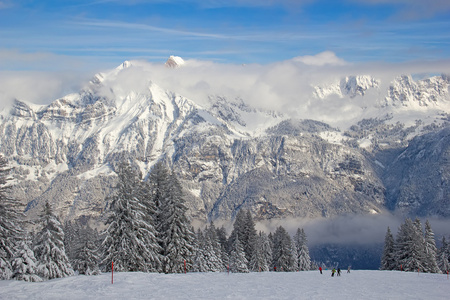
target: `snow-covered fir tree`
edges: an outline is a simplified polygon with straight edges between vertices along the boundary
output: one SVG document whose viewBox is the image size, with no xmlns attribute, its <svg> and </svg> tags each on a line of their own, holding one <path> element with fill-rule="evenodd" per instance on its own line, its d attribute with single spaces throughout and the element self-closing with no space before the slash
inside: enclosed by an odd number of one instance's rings
<svg viewBox="0 0 450 300">
<path fill-rule="evenodd" d="M 284 271 L 286 272 L 293 271 L 296 269 L 292 243 L 292 239 L 286 230 L 280 225 L 276 230 L 273 236 L 273 263 L 274 268 L 278 271 Z"/>
<path fill-rule="evenodd" d="M 234 240 L 233 247 L 232 251 L 231 252 L 229 265 L 230 269 L 231 272 L 236 273 L 247 273 L 249 272 L 247 259 L 246 259 L 244 250 L 239 238 L 239 235 L 236 235 Z"/>
<path fill-rule="evenodd" d="M 296 247 L 298 262 L 298 269 L 301 271 L 306 271 L 310 270 L 311 266 L 311 261 L 309 253 L 309 249 L 307 245 L 307 239 L 306 234 L 303 228 L 298 228 L 295 235 L 294 236 L 294 242 Z"/>
<path fill-rule="evenodd" d="M 418 218 L 413 222 L 411 219 L 407 218 L 404 223 L 400 226 L 395 243 L 395 255 L 397 263 L 397 268 L 406 271 L 426 271 L 426 255 L 425 242 L 423 234 L 421 222 Z"/>
<path fill-rule="evenodd" d="M 415 271 L 424 269 L 424 243 L 420 220 L 416 219 L 414 222 L 407 218 L 403 226 L 405 229 L 401 231 L 401 239 L 399 245 L 403 251 L 399 253 L 399 257 L 398 262 L 402 267 L 404 271 Z"/>
<path fill-rule="evenodd" d="M 186 214 L 188 210 L 183 199 L 182 188 L 176 176 L 173 173 L 168 176 L 167 187 L 163 188 L 164 194 L 158 199 L 157 212 L 158 216 L 157 220 L 159 221 L 158 228 L 162 251 L 162 271 L 166 273 L 184 273 L 185 267 L 189 270 L 192 266 L 193 252 L 193 245 L 194 237 L 190 227 L 190 222 Z"/>
<path fill-rule="evenodd" d="M 244 252 L 248 263 L 251 259 L 255 247 L 255 243 L 257 239 L 257 233 L 255 228 L 255 224 L 249 210 L 239 210 L 236 215 L 235 220 L 233 225 L 233 229 L 229 238 L 229 249 L 233 249 L 236 237 L 238 236 L 244 250 Z"/>
<path fill-rule="evenodd" d="M 255 248 L 250 262 L 250 271 L 261 272 L 269 271 L 271 263 L 272 257 L 272 251 L 270 242 L 268 236 L 264 232 L 260 232 L 256 240 Z"/>
<path fill-rule="evenodd" d="M 208 272 L 208 264 L 206 260 L 206 256 L 204 255 L 205 239 L 202 231 L 199 227 L 195 236 L 194 251 L 194 256 L 192 270 L 195 272 Z"/>
<path fill-rule="evenodd" d="M 66 252 L 67 257 L 68 257 L 70 262 L 71 262 L 72 267 L 74 267 L 74 262 L 76 258 L 81 242 L 80 240 L 80 236 L 81 226 L 76 222 L 70 221 L 66 221 L 63 228 L 64 232 L 64 244 Z"/>
<path fill-rule="evenodd" d="M 239 236 L 240 242 L 242 246 L 245 234 L 246 213 L 243 209 L 237 211 L 234 221 L 233 226 L 233 228 L 230 235 L 228 239 L 228 245 L 227 250 L 231 255 L 232 249 L 233 251 L 235 241 L 237 236 Z"/>
<path fill-rule="evenodd" d="M 223 225 L 222 227 L 217 229 L 217 235 L 221 250 L 221 259 L 223 263 L 223 269 L 226 270 L 228 269 L 229 265 L 228 266 L 229 260 L 229 255 L 227 251 L 227 246 L 228 242 L 226 229 Z"/>
<path fill-rule="evenodd" d="M 450 247 L 445 238 L 443 235 L 442 239 L 441 246 L 438 251 L 437 256 L 437 260 L 438 266 L 443 273 L 447 273 L 450 269 Z"/>
<path fill-rule="evenodd" d="M 19 244 L 23 234 L 21 223 L 21 214 L 18 208 L 19 204 L 17 200 L 10 197 L 8 191 L 10 186 L 7 186 L 8 176 L 10 171 L 7 160 L 2 156 L 0 154 L 0 279 L 10 279 L 13 274 L 12 270 L 11 261 L 14 257 L 15 253 L 15 245 Z"/>
<path fill-rule="evenodd" d="M 70 276 L 74 274 L 68 258 L 65 252 L 64 241 L 64 234 L 62 225 L 59 220 L 53 212 L 50 205 L 47 201 L 44 206 L 43 211 L 40 217 L 41 229 L 37 236 L 36 243 L 33 250 L 36 258 L 39 264 L 38 267 L 40 278 L 47 279 L 60 278 Z"/>
<path fill-rule="evenodd" d="M 194 264 L 193 269 L 197 272 L 219 272 L 224 270 L 223 263 L 221 259 L 220 246 L 217 239 L 215 227 L 212 223 L 209 228 L 205 227 L 204 235 L 199 228 L 197 235 L 197 245 L 194 257 Z"/>
<path fill-rule="evenodd" d="M 217 230 L 213 222 L 211 222 L 209 227 L 205 227 L 205 239 L 207 240 L 208 248 L 210 248 L 210 253 L 209 257 L 210 267 L 211 271 L 215 272 L 219 272 L 224 271 L 224 263 L 222 260 L 222 251 L 220 243 L 217 234 Z"/>
<path fill-rule="evenodd" d="M 18 250 L 12 262 L 13 275 L 12 277 L 17 280 L 21 280 L 31 282 L 39 282 L 43 280 L 38 274 L 38 263 L 31 248 L 31 240 L 26 235 L 19 245 Z"/>
<path fill-rule="evenodd" d="M 247 261 L 250 261 L 254 251 L 257 238 L 257 232 L 255 228 L 255 223 L 251 214 L 250 210 L 246 210 L 245 223 L 245 228 L 244 235 L 245 239 L 243 243 L 245 253 Z"/>
<path fill-rule="evenodd" d="M 94 230 L 88 225 L 80 230 L 80 237 L 79 239 L 80 243 L 77 248 L 76 255 L 73 263 L 72 264 L 73 268 L 80 274 L 87 275 L 96 275 L 100 274 L 99 264 L 100 260 L 100 256 L 98 252 L 99 248 L 97 244 L 98 238 L 98 233 Z"/>
<path fill-rule="evenodd" d="M 160 264 L 160 254 L 161 249 L 156 239 L 153 226 L 148 223 L 145 215 L 147 207 L 142 202 L 141 196 L 142 196 L 140 180 L 140 174 L 134 170 L 128 163 L 122 163 L 119 167 L 118 174 L 118 184 L 116 193 L 113 197 L 110 206 L 110 213 L 106 221 L 107 227 L 102 245 L 104 256 L 102 262 L 106 269 L 110 271 L 110 267 L 114 262 L 114 269 L 118 271 L 138 271 L 151 272 L 159 270 Z"/>
<path fill-rule="evenodd" d="M 425 246 L 425 255 L 424 272 L 437 273 L 441 272 L 437 264 L 436 258 L 437 254 L 437 249 L 434 234 L 430 224 L 428 220 L 425 223 L 425 234 L 424 238 Z"/>
<path fill-rule="evenodd" d="M 388 226 L 387 231 L 385 236 L 383 252 L 381 260 L 381 264 L 380 269 L 383 270 L 393 270 L 398 268 L 395 255 L 395 249 L 394 238 L 389 227 Z"/>
</svg>

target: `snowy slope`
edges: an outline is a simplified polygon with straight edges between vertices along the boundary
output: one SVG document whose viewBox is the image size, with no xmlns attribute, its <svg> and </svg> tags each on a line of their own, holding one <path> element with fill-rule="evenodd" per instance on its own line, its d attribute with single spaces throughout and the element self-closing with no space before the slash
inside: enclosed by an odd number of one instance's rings
<svg viewBox="0 0 450 300">
<path fill-rule="evenodd" d="M 14 281 L 0 281 L 0 299 L 7 299 L 122 299 L 266 299 L 421 299 L 446 299 L 450 293 L 450 281 L 445 274 L 431 274 L 403 273 L 395 271 L 353 271 L 349 274 L 343 272 L 342 276 L 332 278 L 328 269 L 321 276 L 318 271 L 283 273 L 270 272 L 242 274 L 211 273 L 165 274 L 143 273 L 114 273 L 114 284 L 111 284 L 111 274 L 107 273 L 97 276 L 76 276 L 37 283 L 33 283 Z"/>
</svg>

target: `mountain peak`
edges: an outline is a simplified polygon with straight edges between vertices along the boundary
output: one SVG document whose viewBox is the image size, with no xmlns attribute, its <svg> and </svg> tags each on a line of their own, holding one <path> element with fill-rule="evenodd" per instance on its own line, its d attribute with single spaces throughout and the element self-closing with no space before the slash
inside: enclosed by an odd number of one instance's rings
<svg viewBox="0 0 450 300">
<path fill-rule="evenodd" d="M 166 64 L 165 62 L 166 67 L 172 68 L 176 68 L 181 66 L 185 64 L 185 62 L 181 57 L 177 56 L 170 56 L 166 62 Z"/>
</svg>

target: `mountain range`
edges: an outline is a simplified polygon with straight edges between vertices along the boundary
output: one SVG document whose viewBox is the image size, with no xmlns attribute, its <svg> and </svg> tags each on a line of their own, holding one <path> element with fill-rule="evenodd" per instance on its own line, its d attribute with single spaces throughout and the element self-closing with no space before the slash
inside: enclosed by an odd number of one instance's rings
<svg viewBox="0 0 450 300">
<path fill-rule="evenodd" d="M 46 105 L 37 105 L 18 100 L 0 113 L 0 152 L 9 159 L 13 169 L 12 194 L 26 205 L 27 215 L 31 218 L 39 213 L 45 201 L 49 201 L 62 219 L 97 223 L 101 220 L 117 179 L 114 170 L 123 159 L 140 169 L 144 179 L 158 160 L 164 162 L 180 179 L 191 219 L 201 223 L 211 220 L 231 220 L 239 209 L 249 209 L 257 221 L 278 218 L 311 218 L 340 216 L 348 214 L 380 214 L 387 211 L 412 216 L 427 216 L 450 217 L 449 191 L 450 187 L 450 78 L 444 75 L 415 80 L 412 75 L 400 75 L 389 83 L 368 75 L 345 76 L 325 85 L 311 86 L 312 94 L 303 96 L 311 103 L 334 104 L 337 99 L 357 103 L 358 110 L 344 127 L 317 119 L 294 118 L 282 112 L 251 106 L 242 98 L 209 91 L 207 105 L 162 87 L 147 77 L 144 85 L 136 86 L 123 79 L 140 68 L 142 63 L 138 61 L 127 61 L 115 69 L 95 75 L 88 85 L 80 91 L 57 99 Z M 190 67 L 181 58 L 171 57 L 166 64 L 174 72 Z"/>
</svg>

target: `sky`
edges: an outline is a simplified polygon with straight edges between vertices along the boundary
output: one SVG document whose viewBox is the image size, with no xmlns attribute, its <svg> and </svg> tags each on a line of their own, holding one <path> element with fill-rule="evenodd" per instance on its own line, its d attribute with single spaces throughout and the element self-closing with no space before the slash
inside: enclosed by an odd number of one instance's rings
<svg viewBox="0 0 450 300">
<path fill-rule="evenodd" d="M 95 73 L 115 68 L 127 60 L 139 60 L 162 65 L 171 54 L 193 61 L 207 62 L 209 83 L 213 80 L 230 81 L 229 86 L 243 77 L 240 66 L 251 65 L 253 82 L 264 82 L 268 90 L 281 90 L 278 98 L 289 98 L 282 94 L 295 87 L 290 98 L 310 92 L 309 80 L 337 75 L 365 74 L 385 70 L 400 73 L 450 73 L 450 1 L 446 0 L 257 0 L 58 0 L 0 0 L 0 108 L 14 99 L 40 104 L 47 104 L 58 98 L 81 89 Z M 305 86 L 306 90 L 296 86 L 300 82 L 309 82 Z M 293 69 L 290 62 L 294 62 L 298 65 Z M 263 103 L 274 102 L 272 98 Z M 265 95 L 264 89 L 258 90 Z"/>
<path fill-rule="evenodd" d="M 278 0 L 128 0 L 0 0 L 0 69 L 5 70 L 49 70 L 72 69 L 93 70 L 119 64 L 125 60 L 138 59 L 157 61 L 165 60 L 170 54 L 189 59 L 207 60 L 224 63 L 246 64 L 251 63 L 266 64 L 302 56 L 312 56 L 329 50 L 345 61 L 356 62 L 376 61 L 393 62 L 448 59 L 450 55 L 450 2 L 446 0 Z"/>
</svg>

